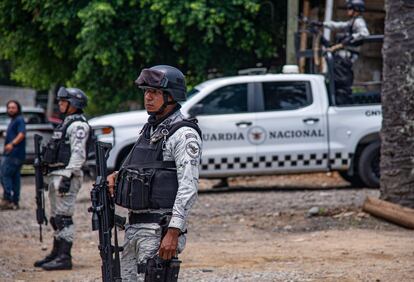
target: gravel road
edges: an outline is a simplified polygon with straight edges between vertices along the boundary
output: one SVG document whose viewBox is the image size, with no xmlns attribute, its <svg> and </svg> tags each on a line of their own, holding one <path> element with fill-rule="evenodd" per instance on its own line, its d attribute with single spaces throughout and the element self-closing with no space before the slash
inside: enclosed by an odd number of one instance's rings
<svg viewBox="0 0 414 282">
<path fill-rule="evenodd" d="M 234 178 L 230 181 L 230 189 L 210 189 L 214 181 L 201 181 L 199 199 L 191 213 L 187 248 L 180 257 L 183 261 L 179 281 L 414 281 L 414 239 L 413 232 L 375 218 L 361 211 L 361 205 L 367 195 L 378 197 L 378 189 L 353 189 L 335 174 L 301 175 Z M 75 268 L 71 271 L 46 272 L 32 267 L 33 261 L 47 253 L 51 240 L 51 227 L 45 227 L 43 244 L 38 241 L 38 226 L 35 221 L 34 206 L 34 177 L 26 176 L 23 181 L 21 209 L 17 211 L 0 211 L 0 281 L 100 281 L 100 260 L 97 247 L 97 233 L 90 230 L 90 214 L 88 214 L 90 181 L 85 182 L 79 197 L 75 217 L 77 229 L 73 255 Z"/>
</svg>

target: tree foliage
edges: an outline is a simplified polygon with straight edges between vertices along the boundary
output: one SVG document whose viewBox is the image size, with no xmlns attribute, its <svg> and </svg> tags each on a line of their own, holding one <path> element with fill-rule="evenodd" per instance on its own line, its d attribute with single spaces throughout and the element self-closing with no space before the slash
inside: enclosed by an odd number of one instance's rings
<svg viewBox="0 0 414 282">
<path fill-rule="evenodd" d="M 39 89 L 47 89 L 54 85 L 67 85 L 76 86 L 85 90 L 91 99 L 88 111 L 92 114 L 116 111 L 126 106 L 125 101 L 139 98 L 139 92 L 134 88 L 133 83 L 141 68 L 157 64 L 169 64 L 179 67 L 187 76 L 188 81 L 191 86 L 205 79 L 211 69 L 223 75 L 235 73 L 237 69 L 254 66 L 258 61 L 268 66 L 278 55 L 284 41 L 284 19 L 286 4 L 280 1 L 236 0 L 223 1 L 217 0 L 146 0 L 136 1 L 120 0 L 108 1 L 90 0 L 67 1 L 49 0 L 42 1 L 30 0 L 2 0 L 0 4 L 0 58 L 10 61 L 12 66 L 12 78 L 22 84 Z"/>
</svg>

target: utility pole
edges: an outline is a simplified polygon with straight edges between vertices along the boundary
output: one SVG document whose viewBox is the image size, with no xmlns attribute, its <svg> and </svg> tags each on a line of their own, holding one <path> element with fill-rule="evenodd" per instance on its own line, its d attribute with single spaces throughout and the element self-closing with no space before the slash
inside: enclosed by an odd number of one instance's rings
<svg viewBox="0 0 414 282">
<path fill-rule="evenodd" d="M 297 60 L 296 58 L 294 40 L 295 32 L 297 32 L 298 28 L 298 20 L 299 0 L 287 0 L 287 25 L 286 52 L 286 64 L 297 64 Z"/>
</svg>

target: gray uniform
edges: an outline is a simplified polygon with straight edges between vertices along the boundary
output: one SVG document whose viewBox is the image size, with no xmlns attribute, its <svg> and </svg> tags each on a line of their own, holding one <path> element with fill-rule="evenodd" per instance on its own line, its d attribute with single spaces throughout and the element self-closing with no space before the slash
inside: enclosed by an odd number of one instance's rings
<svg viewBox="0 0 414 282">
<path fill-rule="evenodd" d="M 49 173 L 47 178 L 50 204 L 50 212 L 52 217 L 55 217 L 56 215 L 73 216 L 74 212 L 76 198 L 82 184 L 83 178 L 82 166 L 85 162 L 86 158 L 86 147 L 90 129 L 88 123 L 81 121 L 75 121 L 70 124 L 66 131 L 66 135 L 69 139 L 71 151 L 71 156 L 68 165 L 63 169 L 55 170 Z M 55 231 L 55 239 L 63 239 L 69 242 L 73 242 L 74 234 L 74 224 Z M 59 193 L 58 188 L 63 176 L 71 177 L 70 188 L 68 193 L 63 194 Z M 70 115 L 65 118 L 64 123 L 68 123 L 72 119 L 79 118 L 79 115 Z"/>
<path fill-rule="evenodd" d="M 352 35 L 351 43 L 357 40 L 362 39 L 370 35 L 366 23 L 362 16 L 358 16 L 346 21 L 328 21 L 323 23 L 324 26 L 332 30 L 339 30 L 344 31 L 348 33 L 348 35 Z M 353 54 L 352 54 L 346 50 L 340 50 L 339 55 L 343 57 L 351 57 L 351 60 L 354 62 L 358 57 L 355 52 L 358 52 L 360 51 L 359 47 L 353 47 L 351 48 L 347 47 L 353 51 Z"/>
<path fill-rule="evenodd" d="M 202 140 L 195 129 L 188 127 L 182 127 L 175 132 L 167 141 L 163 153 L 163 161 L 175 161 L 177 169 L 178 187 L 177 195 L 173 206 L 171 219 L 169 223 L 169 227 L 177 228 L 184 232 L 187 228 L 187 218 L 190 210 L 197 198 L 199 171 L 199 166 L 201 159 Z M 125 247 L 121 254 L 121 272 L 123 281 L 144 281 L 144 274 L 137 274 L 137 265 L 145 262 L 157 254 L 160 245 L 161 237 L 161 228 L 159 224 L 153 223 L 141 223 L 139 224 L 127 225 L 123 247 Z M 183 117 L 180 111 L 177 111 L 164 121 L 163 123 L 171 121 L 171 124 L 181 121 Z M 185 246 L 186 238 L 184 234 L 179 236 L 178 249 L 178 253 L 182 252 Z M 129 211 L 134 213 L 145 212 L 157 212 L 164 213 L 172 210 L 161 209 L 157 210 L 137 211 Z M 152 136 L 158 134 L 157 130 L 150 135 Z"/>
</svg>

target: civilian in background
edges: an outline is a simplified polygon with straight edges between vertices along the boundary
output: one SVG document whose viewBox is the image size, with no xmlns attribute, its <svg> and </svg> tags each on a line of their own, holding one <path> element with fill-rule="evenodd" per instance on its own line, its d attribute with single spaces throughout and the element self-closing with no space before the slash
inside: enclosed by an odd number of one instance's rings
<svg viewBox="0 0 414 282">
<path fill-rule="evenodd" d="M 19 208 L 20 188 L 21 188 L 20 177 L 20 173 L 21 167 L 26 156 L 25 145 L 26 147 L 25 137 L 26 131 L 20 103 L 14 100 L 7 101 L 7 113 L 11 120 L 7 128 L 3 154 L 0 170 L 1 174 L 1 181 L 4 191 L 3 199 L 0 204 L 0 208 L 4 210 L 9 209 L 15 210 Z"/>
</svg>

